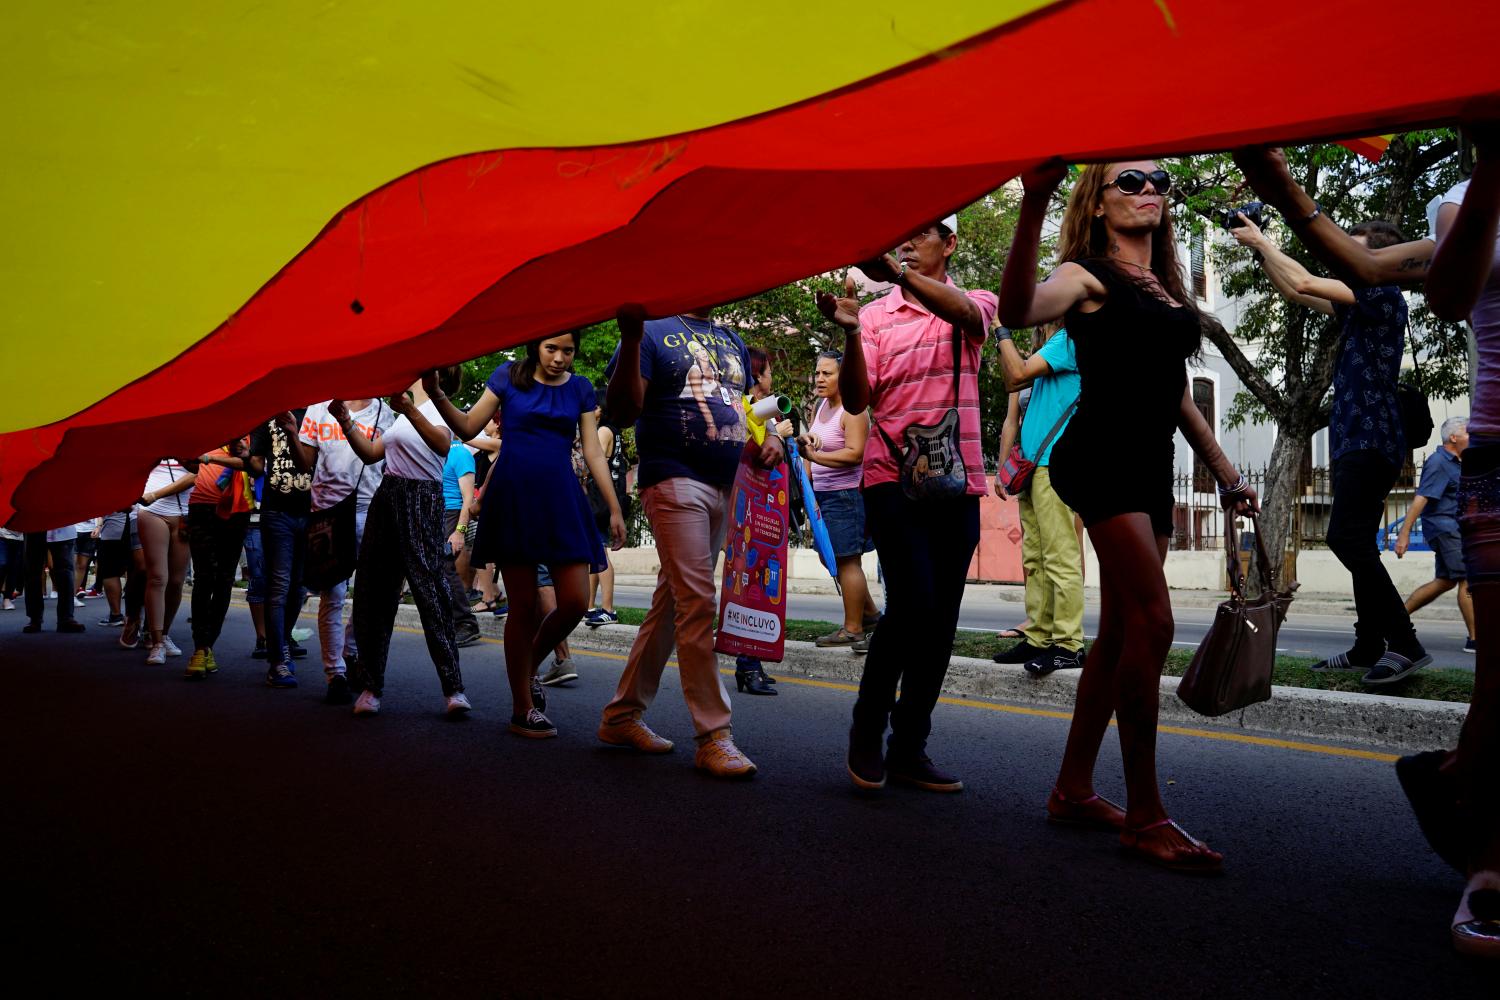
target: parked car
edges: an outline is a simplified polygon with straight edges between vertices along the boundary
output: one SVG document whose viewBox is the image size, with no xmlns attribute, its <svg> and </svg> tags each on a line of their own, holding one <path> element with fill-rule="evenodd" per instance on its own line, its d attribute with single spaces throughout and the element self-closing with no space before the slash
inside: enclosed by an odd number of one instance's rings
<svg viewBox="0 0 1500 1000">
<path fill-rule="evenodd" d="M 1377 534 L 1377 546 L 1382 551 L 1390 550 L 1394 551 L 1396 543 L 1405 520 L 1405 515 L 1392 522 Z M 1431 551 L 1430 547 L 1425 543 L 1420 520 L 1410 533 L 1408 551 Z"/>
</svg>

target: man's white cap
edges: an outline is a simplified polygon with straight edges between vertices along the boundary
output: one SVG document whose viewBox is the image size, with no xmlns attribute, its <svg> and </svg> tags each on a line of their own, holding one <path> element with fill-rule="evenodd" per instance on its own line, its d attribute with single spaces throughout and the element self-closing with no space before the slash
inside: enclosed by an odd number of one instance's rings
<svg viewBox="0 0 1500 1000">
<path fill-rule="evenodd" d="M 941 224 L 947 228 L 951 232 L 956 233 L 958 229 L 958 215 L 954 213 L 941 220 Z"/>
</svg>

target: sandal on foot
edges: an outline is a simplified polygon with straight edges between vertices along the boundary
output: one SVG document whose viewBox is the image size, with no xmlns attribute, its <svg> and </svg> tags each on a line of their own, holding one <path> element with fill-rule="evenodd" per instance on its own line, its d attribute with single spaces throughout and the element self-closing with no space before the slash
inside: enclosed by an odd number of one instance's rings
<svg viewBox="0 0 1500 1000">
<path fill-rule="evenodd" d="M 1121 847 L 1126 854 L 1149 862 L 1165 869 L 1185 874 L 1202 875 L 1217 875 L 1223 872 L 1222 855 L 1209 849 L 1207 845 L 1190 835 L 1172 820 L 1168 818 L 1137 828 L 1123 828 L 1120 834 Z M 1182 836 L 1192 847 L 1201 848 L 1205 853 L 1196 853 L 1175 849 L 1167 854 L 1160 854 L 1142 845 L 1142 836 L 1165 827 L 1170 827 Z"/>
<path fill-rule="evenodd" d="M 481 600 L 470 608 L 471 612 L 475 614 L 487 613 L 493 613 L 497 606 L 497 602 L 492 600 Z"/>
<path fill-rule="evenodd" d="M 1439 770 L 1449 752 L 1438 750 L 1402 757 L 1395 765 L 1397 776 L 1423 834 L 1435 853 L 1462 875 L 1467 872 L 1464 844 L 1464 826 L 1454 783 Z"/>
<path fill-rule="evenodd" d="M 1500 871 L 1477 871 L 1469 880 L 1451 925 L 1451 936 L 1455 950 L 1469 956 L 1500 960 Z"/>
<path fill-rule="evenodd" d="M 1047 821 L 1055 824 L 1109 832 L 1121 832 L 1124 828 L 1125 811 L 1122 807 L 1094 793 L 1085 799 L 1072 800 L 1065 798 L 1058 788 L 1053 788 L 1046 805 Z"/>
<path fill-rule="evenodd" d="M 1029 622 L 1025 624 L 1007 628 L 1002 630 L 997 633 L 997 637 L 1007 639 L 1019 639 L 1024 638 L 1024 629 L 1029 626 Z"/>
</svg>

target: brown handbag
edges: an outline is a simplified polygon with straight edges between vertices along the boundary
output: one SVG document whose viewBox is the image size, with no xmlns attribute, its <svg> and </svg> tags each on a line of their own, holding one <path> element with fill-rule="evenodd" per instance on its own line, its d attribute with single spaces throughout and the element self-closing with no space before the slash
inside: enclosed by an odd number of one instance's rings
<svg viewBox="0 0 1500 1000">
<path fill-rule="evenodd" d="M 1218 607 L 1215 619 L 1178 686 L 1177 696 L 1197 713 L 1213 718 L 1270 699 L 1277 635 L 1298 585 L 1294 580 L 1286 591 L 1277 591 L 1269 573 L 1269 562 L 1259 530 L 1254 533 L 1263 592 L 1252 601 L 1245 597 L 1245 583 L 1238 556 L 1239 531 L 1236 518 L 1226 512 L 1225 540 L 1231 596 Z"/>
</svg>

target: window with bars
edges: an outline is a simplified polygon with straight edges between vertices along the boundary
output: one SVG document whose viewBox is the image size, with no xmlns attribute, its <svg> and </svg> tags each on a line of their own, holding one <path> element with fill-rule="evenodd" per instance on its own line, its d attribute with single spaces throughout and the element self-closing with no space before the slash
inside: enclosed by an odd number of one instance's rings
<svg viewBox="0 0 1500 1000">
<path fill-rule="evenodd" d="M 1193 401 L 1217 439 L 1217 429 L 1215 419 L 1215 383 L 1209 378 L 1194 378 L 1192 382 L 1192 395 Z M 1194 492 L 1211 493 L 1216 490 L 1216 482 L 1209 468 L 1194 451 L 1193 466 L 1193 474 Z"/>
<path fill-rule="evenodd" d="M 1206 301 L 1208 297 L 1206 242 L 1203 227 L 1194 226 L 1190 239 L 1190 273 L 1194 295 L 1198 300 Z"/>
</svg>

